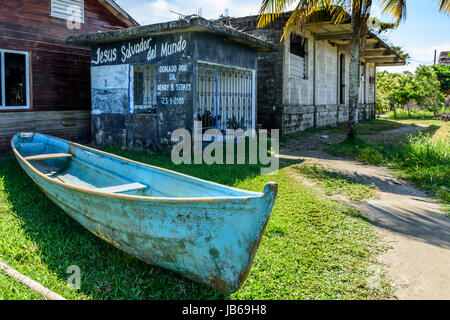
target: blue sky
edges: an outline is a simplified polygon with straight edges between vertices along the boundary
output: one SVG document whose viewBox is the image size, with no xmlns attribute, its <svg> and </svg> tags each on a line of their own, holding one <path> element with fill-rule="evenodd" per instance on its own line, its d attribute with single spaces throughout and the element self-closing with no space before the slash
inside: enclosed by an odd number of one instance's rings
<svg viewBox="0 0 450 320">
<path fill-rule="evenodd" d="M 400 46 L 410 53 L 413 60 L 410 65 L 404 67 L 386 68 L 388 71 L 399 72 L 406 70 L 414 71 L 419 64 L 432 65 L 434 56 L 434 50 L 441 51 L 450 51 L 450 17 L 438 11 L 437 0 L 407 0 L 407 19 L 395 30 L 389 32 L 383 36 L 389 44 Z M 230 16 L 243 16 L 257 14 L 261 3 L 259 0 L 145 0 L 115 0 L 120 5 L 141 24 L 149 24 L 178 19 L 177 15 L 169 11 L 173 11 L 185 14 L 197 13 L 198 8 L 201 8 L 202 16 L 206 18 L 217 18 L 228 9 Z M 387 16 L 382 16 L 378 5 L 380 0 L 374 0 L 372 15 L 379 17 L 384 21 L 392 20 Z"/>
</svg>

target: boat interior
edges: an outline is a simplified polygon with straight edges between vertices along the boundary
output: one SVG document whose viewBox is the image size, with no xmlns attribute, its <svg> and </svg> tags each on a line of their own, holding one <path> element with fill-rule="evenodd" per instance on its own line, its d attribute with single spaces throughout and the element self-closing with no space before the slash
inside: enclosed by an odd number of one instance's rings
<svg viewBox="0 0 450 320">
<path fill-rule="evenodd" d="M 158 168 L 147 166 L 92 149 L 70 143 L 66 141 L 37 133 L 20 133 L 13 138 L 13 145 L 17 152 L 32 166 L 50 179 L 67 184 L 87 189 L 108 193 L 123 194 L 150 197 L 178 198 L 219 197 L 237 197 L 260 196 L 262 194 L 228 187 Z"/>
</svg>

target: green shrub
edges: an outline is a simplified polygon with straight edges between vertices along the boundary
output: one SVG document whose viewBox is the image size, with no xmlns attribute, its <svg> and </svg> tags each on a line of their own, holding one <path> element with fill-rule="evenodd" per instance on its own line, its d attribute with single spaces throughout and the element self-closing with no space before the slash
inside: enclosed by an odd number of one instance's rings
<svg viewBox="0 0 450 320">
<path fill-rule="evenodd" d="M 410 136 L 409 143 L 400 146 L 387 151 L 387 155 L 389 159 L 389 164 L 395 168 L 401 169 L 399 173 L 400 177 L 411 181 L 422 187 L 435 193 L 443 202 L 443 210 L 450 213 L 450 196 L 449 192 L 450 186 L 450 139 L 432 140 L 430 133 L 424 134 L 421 133 L 417 136 Z"/>
<path fill-rule="evenodd" d="M 444 200 L 449 203 L 450 203 L 450 191 L 447 187 L 443 186 L 437 190 L 437 195 Z"/>
<path fill-rule="evenodd" d="M 379 164 L 383 162 L 383 155 L 377 150 L 373 147 L 369 146 L 362 149 L 357 156 L 357 158 L 361 161 L 374 164 Z"/>
<path fill-rule="evenodd" d="M 340 156 L 358 156 L 359 152 L 364 148 L 368 146 L 368 143 L 358 136 L 354 139 L 356 140 L 351 140 L 347 138 L 343 141 L 337 144 L 334 144 L 327 149 L 327 153 L 328 152 L 333 155 Z"/>
<path fill-rule="evenodd" d="M 449 141 L 445 139 L 434 141 L 429 133 L 424 134 L 421 132 L 416 136 L 409 136 L 409 142 L 398 149 L 398 154 L 402 159 L 402 166 L 405 167 L 421 166 L 426 167 L 450 164 L 450 145 Z"/>
<path fill-rule="evenodd" d="M 386 113 L 386 118 L 391 119 L 395 119 L 416 118 L 425 118 L 434 117 L 434 113 L 432 111 L 421 109 L 411 109 L 408 114 L 408 110 L 404 109 L 396 109 L 396 112 L 392 111 Z M 442 109 L 438 111 L 440 112 L 438 113 L 445 113 L 450 112 L 450 109 Z"/>
</svg>

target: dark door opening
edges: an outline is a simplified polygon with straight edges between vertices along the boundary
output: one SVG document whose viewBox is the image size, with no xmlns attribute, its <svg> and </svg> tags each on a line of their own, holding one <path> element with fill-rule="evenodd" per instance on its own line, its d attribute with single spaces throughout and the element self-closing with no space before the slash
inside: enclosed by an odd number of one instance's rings
<svg viewBox="0 0 450 320">
<path fill-rule="evenodd" d="M 340 100 L 340 104 L 345 104 L 345 86 L 346 88 L 345 81 L 345 54 L 340 54 L 339 71 L 339 84 Z"/>
</svg>

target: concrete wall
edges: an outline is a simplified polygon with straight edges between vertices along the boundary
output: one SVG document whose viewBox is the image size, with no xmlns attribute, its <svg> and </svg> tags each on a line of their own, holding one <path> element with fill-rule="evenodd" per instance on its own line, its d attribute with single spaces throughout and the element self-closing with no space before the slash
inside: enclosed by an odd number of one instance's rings
<svg viewBox="0 0 450 320">
<path fill-rule="evenodd" d="M 135 39 L 102 44 L 92 49 L 92 65 L 91 69 L 92 87 L 92 123 L 93 141 L 97 144 L 113 144 L 126 147 L 151 149 L 157 151 L 170 142 L 171 134 L 175 129 L 183 128 L 192 131 L 197 93 L 197 61 L 201 61 L 255 70 L 257 69 L 257 52 L 245 45 L 229 41 L 225 37 L 207 33 L 191 32 L 182 32 L 150 38 L 137 35 Z M 157 101 L 156 114 L 139 114 L 133 112 L 133 66 L 143 64 L 156 64 Z M 134 53 L 129 56 L 123 56 L 123 51 L 143 41 L 149 41 L 150 48 Z M 182 47 L 179 51 L 168 53 L 162 49 L 166 44 L 170 45 L 182 43 Z M 98 52 L 107 52 L 109 56 L 100 61 Z M 177 84 L 190 84 L 182 89 L 178 89 Z M 165 67 L 175 68 L 175 71 L 164 71 Z"/>
<path fill-rule="evenodd" d="M 286 107 L 285 108 L 283 123 L 283 132 L 287 133 L 303 130 L 312 127 L 321 127 L 337 123 L 338 101 L 338 53 L 337 48 L 330 45 L 325 41 L 315 41 L 313 36 L 309 33 L 302 33 L 301 36 L 307 39 L 306 73 L 307 75 L 306 79 L 302 79 L 290 77 L 289 73 L 290 63 L 290 38 L 286 39 L 283 44 L 284 51 L 283 62 L 283 103 Z M 345 117 L 344 107 L 341 111 Z"/>
<path fill-rule="evenodd" d="M 307 72 L 306 79 L 293 78 L 289 76 L 290 41 L 288 37 L 283 43 L 283 103 L 284 107 L 282 132 L 289 133 L 304 130 L 308 128 L 328 126 L 348 121 L 349 85 L 349 65 L 350 57 L 347 53 L 339 51 L 337 47 L 330 44 L 326 41 L 316 41 L 310 33 L 306 32 L 300 35 L 308 39 L 306 64 Z M 369 83 L 369 76 L 374 76 L 375 68 L 374 64 L 366 64 L 361 69 L 362 79 L 360 89 L 359 108 L 360 120 L 365 120 L 371 117 L 371 111 L 375 102 L 374 93 L 375 88 L 374 83 Z M 344 104 L 340 104 L 339 75 L 339 54 L 345 54 L 345 83 Z"/>
<path fill-rule="evenodd" d="M 176 129 L 192 126 L 192 90 L 180 92 L 172 89 L 171 84 L 188 83 L 192 85 L 194 65 L 192 56 L 193 44 L 190 33 L 179 33 L 152 38 L 136 35 L 136 39 L 106 43 L 92 49 L 91 84 L 92 100 L 92 126 L 93 142 L 99 145 L 112 144 L 123 147 L 142 148 L 159 150 L 161 146 L 169 141 L 171 132 Z M 140 64 L 156 64 L 157 85 L 166 85 L 167 90 L 158 90 L 157 97 L 157 108 L 155 114 L 139 114 L 132 111 L 133 90 L 132 86 L 133 66 Z M 163 48 L 174 44 L 183 44 L 182 50 L 168 54 Z M 149 45 L 140 50 L 127 55 L 129 48 L 144 42 L 148 41 Z M 176 71 L 172 73 L 175 78 L 169 79 L 171 73 L 162 71 L 161 66 L 174 66 Z M 108 58 L 99 59 L 99 52 L 108 54 Z M 182 98 L 183 103 L 173 103 L 173 98 Z M 185 66 L 184 70 L 180 70 L 179 65 Z"/>
</svg>

